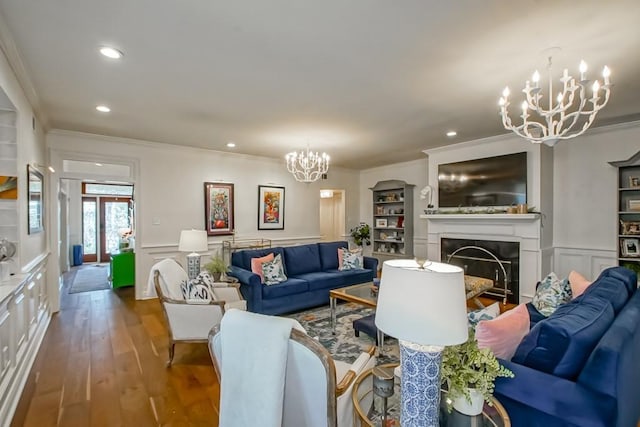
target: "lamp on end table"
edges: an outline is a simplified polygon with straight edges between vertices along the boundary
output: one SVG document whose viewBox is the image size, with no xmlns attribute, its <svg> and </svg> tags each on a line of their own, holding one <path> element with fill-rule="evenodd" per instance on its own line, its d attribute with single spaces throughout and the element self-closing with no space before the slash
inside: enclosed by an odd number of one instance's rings
<svg viewBox="0 0 640 427">
<path fill-rule="evenodd" d="M 427 262 L 421 265 L 414 260 L 388 260 L 383 263 L 382 273 L 376 312 L 376 326 L 386 334 L 398 339 L 400 344 L 401 362 L 401 426 L 406 427 L 438 427 L 440 396 L 440 368 L 444 346 L 460 344 L 468 340 L 468 327 L 463 270 L 456 266 L 441 263 Z"/>
<path fill-rule="evenodd" d="M 197 230 L 194 229 L 190 230 L 182 230 L 181 232 L 178 250 L 182 252 L 190 252 L 187 256 L 187 271 L 189 279 L 193 279 L 200 273 L 200 254 L 197 252 L 206 252 L 208 249 L 207 232 L 204 230 Z"/>
</svg>

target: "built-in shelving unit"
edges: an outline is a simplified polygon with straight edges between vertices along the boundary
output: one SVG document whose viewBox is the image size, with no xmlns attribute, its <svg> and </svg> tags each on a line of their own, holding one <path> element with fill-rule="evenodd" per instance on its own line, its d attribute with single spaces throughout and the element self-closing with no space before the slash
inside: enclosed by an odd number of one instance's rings
<svg viewBox="0 0 640 427">
<path fill-rule="evenodd" d="M 640 277 L 640 151 L 627 160 L 622 161 L 610 162 L 611 165 L 616 167 L 618 171 L 617 194 L 617 218 L 618 222 L 617 226 L 618 234 L 618 265 L 626 267 L 635 271 Z"/>
<path fill-rule="evenodd" d="M 7 177 L 17 177 L 17 154 L 16 131 L 15 123 L 16 119 L 16 112 L 0 108 L 0 176 Z M 0 238 L 5 238 L 14 243 L 17 243 L 18 237 L 18 208 L 16 199 L 0 198 Z"/>
<path fill-rule="evenodd" d="M 372 237 L 373 255 L 382 260 L 393 258 L 413 258 L 413 199 L 414 185 L 398 180 L 379 181 L 375 186 L 371 188 L 373 195 L 373 232 Z"/>
</svg>

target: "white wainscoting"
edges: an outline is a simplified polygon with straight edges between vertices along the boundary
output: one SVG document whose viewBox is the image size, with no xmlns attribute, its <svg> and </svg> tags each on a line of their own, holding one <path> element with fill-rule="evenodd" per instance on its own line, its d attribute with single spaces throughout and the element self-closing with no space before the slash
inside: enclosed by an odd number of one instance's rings
<svg viewBox="0 0 640 427">
<path fill-rule="evenodd" d="M 556 247 L 554 249 L 553 263 L 551 271 L 554 271 L 558 277 L 567 277 L 570 272 L 574 270 L 580 273 L 590 280 L 595 280 L 603 269 L 617 265 L 617 255 L 616 250 L 592 249 L 584 248 Z"/>
</svg>

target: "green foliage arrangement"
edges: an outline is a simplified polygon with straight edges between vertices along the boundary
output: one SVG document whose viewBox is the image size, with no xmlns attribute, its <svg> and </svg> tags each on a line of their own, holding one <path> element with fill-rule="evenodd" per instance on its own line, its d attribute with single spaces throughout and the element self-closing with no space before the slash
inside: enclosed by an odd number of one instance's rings
<svg viewBox="0 0 640 427">
<path fill-rule="evenodd" d="M 356 245 L 361 246 L 364 244 L 369 245 L 371 244 L 370 235 L 370 228 L 368 224 L 363 222 L 358 225 L 350 230 L 350 234 L 353 238 Z"/>
<path fill-rule="evenodd" d="M 468 341 L 460 345 L 444 347 L 441 376 L 441 384 L 446 386 L 448 393 L 448 403 L 463 395 L 471 404 L 469 388 L 473 388 L 482 394 L 486 402 L 490 404 L 490 399 L 494 390 L 494 382 L 497 377 L 506 377 L 513 378 L 513 372 L 501 365 L 491 350 L 487 348 L 479 349 L 472 329 L 470 329 Z M 450 402 L 448 405 L 450 410 Z"/>
<path fill-rule="evenodd" d="M 211 257 L 211 260 L 202 267 L 211 274 L 214 278 L 219 276 L 223 273 L 229 272 L 229 268 L 224 261 L 223 258 L 217 255 Z"/>
</svg>

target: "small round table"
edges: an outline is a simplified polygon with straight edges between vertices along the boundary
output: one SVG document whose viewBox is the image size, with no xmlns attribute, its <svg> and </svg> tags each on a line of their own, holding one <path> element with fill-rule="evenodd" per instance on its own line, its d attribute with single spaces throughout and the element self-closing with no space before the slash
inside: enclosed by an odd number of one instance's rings
<svg viewBox="0 0 640 427">
<path fill-rule="evenodd" d="M 393 396 L 389 397 L 387 403 L 387 420 L 384 426 L 382 417 L 383 399 L 373 393 L 373 369 L 366 370 L 355 380 L 352 392 L 352 397 L 355 410 L 355 419 L 360 421 L 356 425 L 378 427 L 396 427 L 400 426 L 400 379 L 395 376 Z M 444 391 L 441 400 L 440 417 L 439 422 L 440 426 L 453 427 L 510 427 L 511 425 L 509 417 L 505 409 L 495 397 L 490 398 L 492 405 L 485 403 L 482 414 L 477 416 L 468 416 L 461 413 L 452 408 L 450 413 L 446 410 L 445 395 Z M 398 364 L 386 364 L 379 367 L 393 370 Z"/>
</svg>

